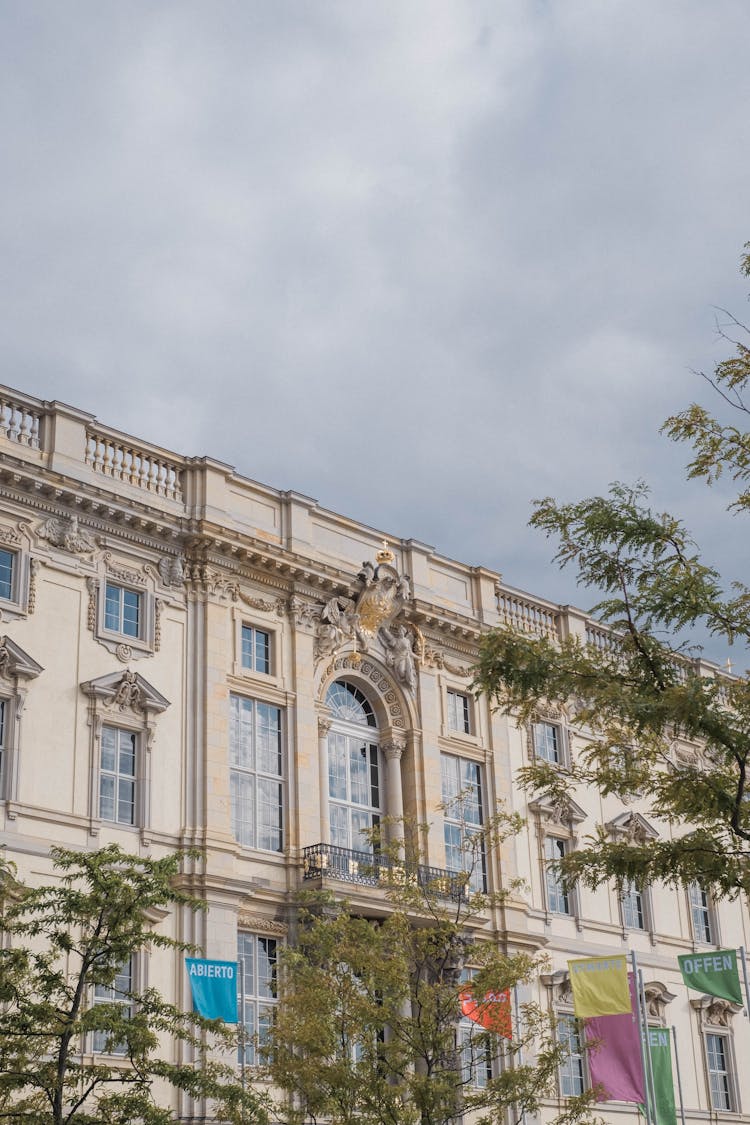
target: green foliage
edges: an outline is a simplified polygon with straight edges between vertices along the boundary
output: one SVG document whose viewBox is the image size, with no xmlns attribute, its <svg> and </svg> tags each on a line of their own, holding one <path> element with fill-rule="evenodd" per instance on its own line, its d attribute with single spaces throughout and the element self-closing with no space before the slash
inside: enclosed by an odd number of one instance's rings
<svg viewBox="0 0 750 1125">
<path fill-rule="evenodd" d="M 200 909 L 200 902 L 178 888 L 181 855 L 155 859 L 135 857 L 112 845 L 96 852 L 78 853 L 55 847 L 52 853 L 57 881 L 37 888 L 15 887 L 6 897 L 0 927 L 7 943 L 0 950 L 0 999 L 4 1007 L 0 1031 L 0 1119 L 23 1125 L 164 1125 L 178 1119 L 158 1102 L 169 1086 L 195 1098 L 214 1098 L 224 1121 L 263 1123 L 266 1119 L 261 1101 L 236 1083 L 234 1068 L 210 1058 L 209 1042 L 228 1048 L 235 1038 L 220 1026 L 168 1004 L 154 988 L 116 990 L 116 977 L 132 957 L 157 949 L 188 951 L 189 946 L 160 932 L 152 920 L 178 908 Z M 92 1003 L 96 986 L 112 991 L 112 1002 Z M 104 1053 L 91 1054 L 94 1034 L 107 1041 Z"/>
<path fill-rule="evenodd" d="M 608 627 L 587 636 L 556 641 L 499 630 L 484 638 L 474 686 L 503 711 L 528 722 L 546 702 L 566 707 L 587 745 L 566 771 L 539 762 L 521 772 L 524 784 L 561 802 L 578 786 L 626 798 L 639 793 L 646 815 L 673 826 L 672 838 L 639 844 L 612 841 L 602 830 L 561 862 L 567 883 L 580 879 L 593 886 L 610 879 L 676 884 L 697 881 L 721 897 L 750 891 L 750 800 L 748 796 L 748 755 L 750 751 L 750 686 L 746 676 L 729 678 L 693 659 L 682 638 L 696 625 L 729 644 L 750 642 L 750 590 L 739 582 L 729 586 L 707 565 L 679 519 L 651 510 L 644 485 L 633 486 L 613 485 L 608 495 L 562 505 L 549 498 L 537 502 L 531 523 L 557 542 L 556 562 L 576 567 L 579 584 L 596 592 L 598 600 L 592 611 Z M 712 482 L 726 470 L 742 485 L 750 480 L 750 435 L 695 406 L 664 423 L 670 437 L 691 442 L 696 453 L 688 474 Z M 709 380 L 723 405 L 740 415 L 749 411 L 743 397 L 750 379 L 750 349 L 737 339 L 735 355 L 719 364 Z M 750 509 L 750 490 L 744 487 L 733 507 Z M 750 243 L 741 268 L 750 277 Z M 740 322 L 730 316 L 733 327 L 746 334 Z"/>
<path fill-rule="evenodd" d="M 279 1006 L 270 1036 L 262 1051 L 268 1075 L 284 1096 L 277 1115 L 292 1125 L 323 1120 L 338 1125 L 445 1125 L 463 1113 L 473 1113 L 487 1125 L 519 1119 L 524 1112 L 535 1112 L 543 1100 L 556 1097 L 556 1073 L 567 1048 L 557 1041 L 550 1015 L 533 1004 L 522 1004 L 522 1030 L 510 1043 L 476 1025 L 462 1055 L 455 1034 L 460 1016 L 459 994 L 471 969 L 474 995 L 503 990 L 533 979 L 542 962 L 525 953 L 506 955 L 482 937 L 477 917 L 494 904 L 485 896 L 474 894 L 452 902 L 437 883 L 426 887 L 409 878 L 410 863 L 401 861 L 402 878 L 393 878 L 375 918 L 357 916 L 350 905 L 322 894 L 306 896 L 301 903 L 297 943 L 281 952 L 279 971 Z M 569 1121 L 589 1119 L 594 1095 L 590 1092 L 563 1107 Z M 503 1065 L 483 1086 L 474 1086 L 468 1055 L 478 1068 L 502 1057 Z M 517 826 L 516 818 L 501 818 L 491 831 L 496 840 Z M 394 850 L 393 872 L 399 871 Z"/>
</svg>

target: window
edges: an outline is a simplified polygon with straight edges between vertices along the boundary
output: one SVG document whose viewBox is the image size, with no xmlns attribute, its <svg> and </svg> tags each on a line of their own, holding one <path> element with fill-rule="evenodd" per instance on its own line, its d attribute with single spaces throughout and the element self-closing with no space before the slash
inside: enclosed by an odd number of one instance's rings
<svg viewBox="0 0 750 1125">
<path fill-rule="evenodd" d="M 623 886 L 620 899 L 623 926 L 630 929 L 644 930 L 647 928 L 645 908 L 644 895 L 634 882 L 630 881 Z"/>
<path fill-rule="evenodd" d="M 271 633 L 243 624 L 241 631 L 241 663 L 242 667 L 258 673 L 271 674 Z"/>
<path fill-rule="evenodd" d="M 713 944 L 715 940 L 713 913 L 710 899 L 705 889 L 698 882 L 689 885 L 688 892 L 693 936 L 696 941 L 708 944 Z"/>
<path fill-rule="evenodd" d="M 565 1097 L 575 1097 L 580 1095 L 584 1092 L 586 1084 L 583 1052 L 579 1027 L 574 1017 L 570 1015 L 559 1016 L 557 1027 L 558 1041 L 567 1049 L 567 1055 L 560 1065 L 559 1074 L 561 1095 Z"/>
<path fill-rule="evenodd" d="M 101 750 L 99 804 L 99 815 L 102 820 L 128 825 L 136 824 L 136 776 L 137 736 L 134 732 L 114 727 L 103 725 L 101 733 Z"/>
<path fill-rule="evenodd" d="M 346 681 L 336 681 L 327 691 L 326 702 L 333 717 L 333 724 L 327 738 L 328 762 L 329 827 L 331 843 L 342 848 L 373 852 L 373 846 L 370 833 L 379 826 L 381 813 L 379 756 L 375 715 L 369 702 L 360 690 Z"/>
<path fill-rule="evenodd" d="M 94 1005 L 107 1004 L 116 1004 L 122 1006 L 124 1015 L 131 1016 L 133 1008 L 132 998 L 133 982 L 133 961 L 131 957 L 121 968 L 116 975 L 112 986 L 96 985 L 94 991 Z M 119 1055 L 127 1054 L 127 1045 L 122 1042 L 113 1041 L 111 1033 L 103 1030 L 96 1030 L 93 1035 L 93 1051 L 97 1053 L 105 1053 Z"/>
<path fill-rule="evenodd" d="M 469 886 L 475 891 L 483 892 L 487 891 L 486 862 L 483 831 L 483 808 L 481 767 L 479 763 L 447 754 L 441 754 L 441 770 L 446 866 L 449 871 L 469 873 Z"/>
<path fill-rule="evenodd" d="M 15 600 L 16 553 L 3 549 L 0 552 L 0 598 L 9 601 Z"/>
<path fill-rule="evenodd" d="M 565 839 L 552 836 L 546 836 L 544 841 L 545 857 L 545 867 L 547 898 L 547 907 L 550 912 L 567 915 L 572 914 L 571 897 L 568 891 L 564 888 L 561 875 L 556 865 L 567 854 L 569 842 Z"/>
<path fill-rule="evenodd" d="M 0 699 L 0 798 L 5 794 L 5 785 L 7 766 L 6 742 L 7 734 L 7 724 L 8 702 L 7 700 Z"/>
<path fill-rule="evenodd" d="M 457 1045 L 459 1056 L 462 1082 L 477 1089 L 484 1089 L 492 1076 L 492 1065 L 489 1036 L 477 1023 L 463 1018 L 457 1026 Z"/>
<path fill-rule="evenodd" d="M 562 730 L 558 725 L 547 722 L 535 722 L 532 729 L 534 753 L 537 758 L 552 764 L 563 764 L 564 757 L 563 750 Z"/>
<path fill-rule="evenodd" d="M 142 597 L 139 592 L 107 582 L 105 586 L 105 600 L 104 627 L 107 631 L 114 632 L 133 638 L 140 638 L 142 634 Z"/>
<path fill-rule="evenodd" d="M 276 978 L 277 940 L 241 931 L 238 935 L 238 1021 L 245 1028 L 246 1036 L 240 1047 L 240 1061 L 243 1049 L 245 1054 L 244 1063 L 254 1066 L 256 1036 L 260 1043 L 265 1042 L 272 1023 L 274 1007 L 276 1002 Z"/>
<path fill-rule="evenodd" d="M 735 1104 L 730 1058 L 730 1046 L 727 1036 L 719 1034 L 710 1033 L 705 1036 L 705 1043 L 711 1105 L 713 1109 L 734 1112 Z"/>
<path fill-rule="evenodd" d="M 467 695 L 448 688 L 447 694 L 448 714 L 448 729 L 453 732 L 468 734 L 472 733 L 470 698 Z"/>
<path fill-rule="evenodd" d="M 283 850 L 283 780 L 281 710 L 277 707 L 233 694 L 230 698 L 230 781 L 232 832 L 241 845 L 279 852 Z"/>
</svg>

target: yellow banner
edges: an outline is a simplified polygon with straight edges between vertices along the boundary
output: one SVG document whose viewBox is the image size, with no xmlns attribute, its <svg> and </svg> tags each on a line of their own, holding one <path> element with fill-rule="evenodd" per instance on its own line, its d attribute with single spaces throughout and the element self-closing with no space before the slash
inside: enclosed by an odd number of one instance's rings
<svg viewBox="0 0 750 1125">
<path fill-rule="evenodd" d="M 631 1012 L 631 999 L 627 973 L 627 964 L 625 955 L 609 956 L 568 961 L 575 1014 L 578 1018 L 582 1018 L 627 1013 Z"/>
</svg>

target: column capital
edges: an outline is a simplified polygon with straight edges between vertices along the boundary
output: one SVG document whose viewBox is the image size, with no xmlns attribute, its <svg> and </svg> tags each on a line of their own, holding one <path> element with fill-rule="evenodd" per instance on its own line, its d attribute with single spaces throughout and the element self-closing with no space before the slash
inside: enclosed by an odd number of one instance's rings
<svg viewBox="0 0 750 1125">
<path fill-rule="evenodd" d="M 391 736 L 388 741 L 381 743 L 381 748 L 385 756 L 387 761 L 400 761 L 406 746 L 406 742 L 405 738 L 398 736 Z"/>
<path fill-rule="evenodd" d="M 320 738 L 326 737 L 329 732 L 332 725 L 332 720 L 330 717 L 322 715 L 318 715 L 317 719 L 318 727 L 318 734 Z"/>
</svg>

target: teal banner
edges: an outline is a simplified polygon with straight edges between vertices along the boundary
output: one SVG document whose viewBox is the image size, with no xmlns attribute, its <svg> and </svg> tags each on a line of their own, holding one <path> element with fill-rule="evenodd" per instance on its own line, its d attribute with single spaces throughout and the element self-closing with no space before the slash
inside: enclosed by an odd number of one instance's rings
<svg viewBox="0 0 750 1125">
<path fill-rule="evenodd" d="M 220 1019 L 228 1023 L 237 1023 L 237 962 L 191 958 L 186 958 L 185 961 L 191 987 L 194 1011 L 208 1019 Z"/>
</svg>

